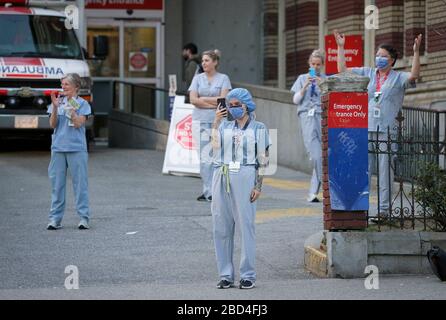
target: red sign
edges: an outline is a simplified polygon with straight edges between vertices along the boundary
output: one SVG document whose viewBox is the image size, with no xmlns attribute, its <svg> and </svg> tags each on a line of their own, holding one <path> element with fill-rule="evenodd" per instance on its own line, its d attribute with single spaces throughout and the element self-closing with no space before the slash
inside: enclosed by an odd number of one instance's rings
<svg viewBox="0 0 446 320">
<path fill-rule="evenodd" d="M 131 71 L 145 71 L 147 70 L 147 66 L 148 60 L 146 56 L 148 54 L 144 54 L 140 52 L 135 52 L 137 53 L 131 53 L 130 55 L 130 59 Z"/>
<path fill-rule="evenodd" d="M 175 136 L 174 134 L 175 139 L 183 148 L 188 149 L 190 150 L 195 149 L 195 145 L 192 134 L 192 115 L 189 115 L 177 123 L 175 130 Z"/>
<path fill-rule="evenodd" d="M 353 67 L 363 67 L 363 43 L 361 35 L 346 35 L 345 38 L 345 43 L 344 48 L 346 65 L 348 68 Z M 337 46 L 336 41 L 334 35 L 326 35 L 325 38 L 325 57 L 326 55 L 325 62 L 326 74 L 334 74 L 338 73 L 337 64 Z"/>
<path fill-rule="evenodd" d="M 145 10 L 163 10 L 163 0 L 85 0 L 85 7 L 88 9 L 124 9 Z"/>
<path fill-rule="evenodd" d="M 328 124 L 328 128 L 368 128 L 368 93 L 364 92 L 331 92 L 329 95 Z"/>
</svg>

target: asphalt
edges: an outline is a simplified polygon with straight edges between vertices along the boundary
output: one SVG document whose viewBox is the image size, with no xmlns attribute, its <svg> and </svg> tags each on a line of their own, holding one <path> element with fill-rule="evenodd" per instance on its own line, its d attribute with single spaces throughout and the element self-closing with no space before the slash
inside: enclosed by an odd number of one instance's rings
<svg viewBox="0 0 446 320">
<path fill-rule="evenodd" d="M 47 171 L 50 156 L 48 151 L 31 148 L 12 148 L 0 151 L 0 299 L 94 299 L 207 300 L 348 299 L 446 299 L 445 286 L 434 276 L 380 276 L 380 290 L 366 290 L 363 279 L 318 279 L 307 272 L 303 266 L 305 238 L 323 229 L 322 203 L 308 203 L 304 200 L 310 176 L 280 166 L 275 175 L 267 178 L 258 206 L 256 222 L 257 254 L 257 288 L 250 290 L 229 289 L 220 291 L 214 287 L 218 280 L 212 236 L 210 204 L 195 201 L 201 190 L 200 178 L 162 175 L 163 152 L 147 150 L 110 149 L 103 145 L 93 147 L 89 161 L 89 187 L 91 214 L 91 230 L 80 230 L 76 228 L 79 219 L 75 213 L 70 180 L 68 185 L 66 210 L 62 229 L 55 231 L 45 230 L 50 202 L 50 188 Z M 66 283 L 73 275 L 71 270 L 77 270 L 79 289 L 67 289 Z M 240 245 L 237 236 L 235 265 L 238 265 Z"/>
</svg>

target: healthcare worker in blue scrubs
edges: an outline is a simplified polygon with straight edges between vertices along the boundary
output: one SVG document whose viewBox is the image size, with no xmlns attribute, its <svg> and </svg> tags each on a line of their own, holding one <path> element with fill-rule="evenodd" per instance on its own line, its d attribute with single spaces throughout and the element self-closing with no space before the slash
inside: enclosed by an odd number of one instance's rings
<svg viewBox="0 0 446 320">
<path fill-rule="evenodd" d="M 422 36 L 421 34 L 414 39 L 413 52 L 414 52 L 411 72 L 400 72 L 392 69 L 396 62 L 398 56 L 395 48 L 388 44 L 383 44 L 378 47 L 375 59 L 375 68 L 364 67 L 356 68 L 349 68 L 348 70 L 356 74 L 369 77 L 370 79 L 368 86 L 368 123 L 369 141 L 377 139 L 383 141 L 388 141 L 388 134 L 394 135 L 397 127 L 397 123 L 395 119 L 402 108 L 404 98 L 405 90 L 416 85 L 415 80 L 419 77 L 420 69 L 420 60 L 419 49 L 421 44 Z M 389 166 L 389 154 L 379 154 L 378 160 L 379 170 L 379 210 L 378 214 L 381 218 L 385 219 L 389 218 L 391 214 L 389 205 L 392 192 L 389 180 L 393 183 L 394 173 L 392 166 Z M 344 48 L 345 42 L 345 36 L 336 31 L 334 33 L 338 48 L 338 71 L 343 73 L 346 69 Z M 369 154 L 369 184 L 371 187 L 371 177 L 372 169 L 375 165 L 375 155 Z M 387 152 L 387 143 L 381 143 L 379 149 L 383 152 Z M 376 146 L 372 143 L 369 143 L 369 150 L 373 150 Z"/>
<path fill-rule="evenodd" d="M 293 96 L 293 101 L 297 106 L 297 113 L 300 120 L 301 127 L 301 131 L 306 151 L 312 164 L 312 175 L 307 200 L 309 202 L 319 202 L 317 195 L 319 192 L 322 180 L 322 152 L 321 111 L 321 92 L 319 86 L 320 83 L 325 76 L 321 71 L 324 63 L 324 58 L 323 53 L 319 50 L 314 50 L 310 56 L 308 62 L 310 69 L 309 73 L 299 75 L 291 89 Z"/>
<path fill-rule="evenodd" d="M 66 75 L 61 79 L 62 91 L 57 98 L 55 93 L 51 94 L 52 103 L 48 108 L 50 125 L 54 130 L 52 137 L 51 156 L 48 172 L 51 183 L 51 205 L 47 230 L 55 230 L 61 228 L 61 223 L 64 215 L 65 205 L 66 181 L 67 169 L 69 169 L 72 179 L 76 209 L 80 219 L 78 226 L 79 229 L 89 229 L 89 224 L 90 214 L 88 196 L 88 158 L 85 125 L 87 118 L 91 113 L 91 108 L 88 102 L 77 95 L 81 86 L 81 79 L 79 74 L 71 73 Z"/>
<path fill-rule="evenodd" d="M 212 195 L 211 190 L 213 171 L 212 158 L 211 135 L 210 131 L 213 123 L 217 106 L 217 98 L 224 98 L 231 88 L 231 84 L 228 76 L 216 71 L 219 65 L 220 55 L 219 50 L 209 50 L 202 53 L 202 65 L 204 72 L 199 74 L 195 75 L 189 88 L 190 96 L 190 101 L 195 107 L 192 114 L 193 124 L 194 128 L 199 125 L 200 167 L 200 175 L 203 183 L 202 194 L 196 199 L 199 201 L 212 201 Z M 199 130 L 192 129 L 195 132 Z"/>
<path fill-rule="evenodd" d="M 213 231 L 218 271 L 220 278 L 217 288 L 225 289 L 233 286 L 235 277 L 233 261 L 234 241 L 234 233 L 236 225 L 240 231 L 241 241 L 240 280 L 239 288 L 244 289 L 254 288 L 256 279 L 255 264 L 255 228 L 256 202 L 261 192 L 264 171 L 268 163 L 269 136 L 265 125 L 255 120 L 253 114 L 256 107 L 248 90 L 241 88 L 237 88 L 230 91 L 226 97 L 226 108 L 217 110 L 212 132 L 212 144 L 214 152 L 214 163 L 215 167 L 212 186 L 213 200 L 211 207 L 213 219 Z M 228 111 L 235 120 L 227 122 Z"/>
</svg>

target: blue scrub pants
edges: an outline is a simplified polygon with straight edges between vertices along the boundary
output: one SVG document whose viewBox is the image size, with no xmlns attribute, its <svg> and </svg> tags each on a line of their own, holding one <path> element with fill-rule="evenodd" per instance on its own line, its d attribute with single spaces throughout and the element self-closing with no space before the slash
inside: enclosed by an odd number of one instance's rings
<svg viewBox="0 0 446 320">
<path fill-rule="evenodd" d="M 392 185 L 394 180 L 393 159 L 389 154 L 378 154 L 379 178 L 379 213 L 383 215 L 389 215 L 390 204 L 392 192 Z M 376 154 L 370 154 L 369 152 L 368 161 L 369 185 L 371 190 L 371 181 L 373 169 L 376 165 Z M 388 141 L 388 134 L 384 132 L 369 132 L 368 135 L 369 140 L 376 141 L 377 137 L 379 141 Z M 379 143 L 379 152 L 387 152 L 388 148 L 388 143 Z M 369 142 L 369 151 L 376 151 L 376 143 Z M 396 145 L 390 147 L 396 151 Z"/>
<path fill-rule="evenodd" d="M 234 270 L 233 261 L 234 241 L 235 225 L 240 230 L 241 242 L 240 279 L 249 280 L 255 282 L 256 278 L 255 267 L 255 226 L 256 202 L 250 203 L 250 196 L 255 184 L 255 166 L 241 166 L 239 173 L 229 173 L 229 184 L 230 190 L 228 194 L 227 189 L 227 177 L 223 172 L 222 167 L 215 168 L 213 180 L 213 199 L 212 203 L 213 231 L 218 271 L 221 280 L 226 280 L 232 283 L 234 282 Z"/>
<path fill-rule="evenodd" d="M 321 120 L 321 116 L 319 113 L 315 113 L 314 116 L 308 117 L 307 112 L 303 112 L 299 114 L 301 126 L 303 139 L 306 150 L 308 154 L 313 167 L 311 180 L 310 185 L 309 194 L 318 195 L 322 180 L 322 141 Z"/>
<path fill-rule="evenodd" d="M 51 205 L 49 219 L 59 224 L 61 223 L 64 213 L 65 206 L 66 184 L 67 168 L 69 169 L 71 174 L 75 199 L 76 210 L 81 219 L 89 220 L 88 189 L 88 154 L 85 150 L 80 152 L 52 152 L 48 172 L 51 183 L 52 190 L 51 197 Z"/>
<path fill-rule="evenodd" d="M 214 171 L 212 159 L 212 155 L 211 134 L 212 123 L 200 122 L 200 175 L 202 179 L 203 185 L 203 195 L 207 198 L 212 196 L 212 187 L 213 171 Z"/>
</svg>

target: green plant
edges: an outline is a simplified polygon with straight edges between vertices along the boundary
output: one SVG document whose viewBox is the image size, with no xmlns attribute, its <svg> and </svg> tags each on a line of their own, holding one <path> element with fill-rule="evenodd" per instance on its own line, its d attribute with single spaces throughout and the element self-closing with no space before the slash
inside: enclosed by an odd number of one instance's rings
<svg viewBox="0 0 446 320">
<path fill-rule="evenodd" d="M 420 167 L 419 172 L 415 178 L 416 182 L 414 193 L 414 198 L 421 206 L 432 218 L 437 223 L 435 228 L 439 231 L 446 231 L 446 170 L 442 170 L 436 163 L 423 163 Z"/>
</svg>

